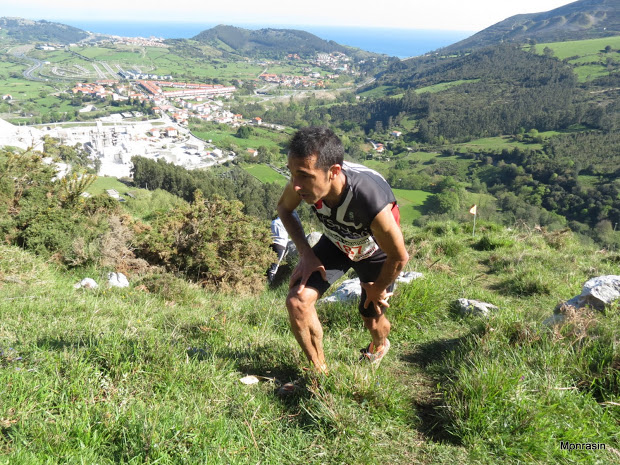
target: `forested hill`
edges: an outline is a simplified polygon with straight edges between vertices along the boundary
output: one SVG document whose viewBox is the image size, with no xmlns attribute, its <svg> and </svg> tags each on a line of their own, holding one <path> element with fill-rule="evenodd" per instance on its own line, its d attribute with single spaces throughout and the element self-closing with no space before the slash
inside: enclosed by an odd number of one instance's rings
<svg viewBox="0 0 620 465">
<path fill-rule="evenodd" d="M 289 54 L 297 54 L 301 56 L 313 55 L 318 52 L 330 53 L 335 52 L 350 54 L 355 49 L 341 45 L 333 41 L 326 41 L 312 34 L 305 31 L 289 29 L 270 29 L 251 30 L 225 25 L 220 25 L 200 33 L 192 39 L 207 45 L 246 56 L 268 56 L 279 57 Z"/>
<path fill-rule="evenodd" d="M 0 28 L 7 31 L 8 36 L 18 41 L 23 42 L 39 41 L 57 43 L 74 43 L 88 37 L 88 33 L 80 29 L 70 26 L 58 23 L 43 20 L 36 21 L 20 18 L 1 17 L 0 20 Z"/>
<path fill-rule="evenodd" d="M 504 42 L 511 42 L 524 43 L 532 40 L 540 43 L 598 38 L 611 36 L 620 34 L 620 2 L 616 0 L 580 0 L 547 12 L 517 15 L 509 18 L 481 31 L 466 39 L 444 48 L 443 51 L 450 52 L 475 49 Z"/>
<path fill-rule="evenodd" d="M 473 138 L 516 133 L 521 127 L 545 130 L 564 128 L 576 123 L 586 123 L 587 108 L 583 107 L 584 92 L 579 88 L 571 68 L 563 62 L 545 56 L 523 51 L 514 45 L 504 45 L 499 47 L 478 51 L 459 58 L 440 60 L 430 58 L 397 63 L 373 85 L 390 87 L 407 91 L 399 98 L 385 98 L 369 103 L 359 104 L 365 108 L 349 109 L 349 116 L 369 130 L 375 127 L 378 119 L 385 128 L 397 123 L 400 114 L 415 118 L 417 122 L 416 139 L 425 143 L 438 141 L 440 137 L 445 141 L 460 142 Z M 417 91 L 446 83 L 453 85 L 438 93 Z M 593 119 L 596 112 L 604 111 L 603 107 L 591 107 Z M 333 121 L 338 119 L 332 114 Z"/>
</svg>

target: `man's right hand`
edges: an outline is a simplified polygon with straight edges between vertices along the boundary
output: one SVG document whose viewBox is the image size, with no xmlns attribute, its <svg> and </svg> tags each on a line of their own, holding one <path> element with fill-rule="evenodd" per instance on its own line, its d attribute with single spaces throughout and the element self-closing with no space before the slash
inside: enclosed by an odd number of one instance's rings
<svg viewBox="0 0 620 465">
<path fill-rule="evenodd" d="M 305 287 L 308 280 L 312 273 L 319 271 L 323 279 L 327 281 L 325 268 L 321 262 L 311 250 L 300 256 L 300 259 L 291 276 L 289 284 L 289 288 L 292 288 L 300 280 L 300 284 L 297 293 L 300 294 Z"/>
</svg>

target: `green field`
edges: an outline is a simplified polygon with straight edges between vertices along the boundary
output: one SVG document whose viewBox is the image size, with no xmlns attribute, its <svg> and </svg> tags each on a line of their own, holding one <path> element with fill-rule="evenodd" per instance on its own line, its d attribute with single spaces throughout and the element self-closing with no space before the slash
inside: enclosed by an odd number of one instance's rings
<svg viewBox="0 0 620 465">
<path fill-rule="evenodd" d="M 581 57 L 591 57 L 594 59 L 605 55 L 604 50 L 607 45 L 611 46 L 615 50 L 620 49 L 620 36 L 585 40 L 535 44 L 537 53 L 542 54 L 545 47 L 549 47 L 557 58 L 562 60 L 567 58 L 576 56 Z"/>
<path fill-rule="evenodd" d="M 269 166 L 262 164 L 255 164 L 249 165 L 245 164 L 247 165 L 243 165 L 243 169 L 255 177 L 263 183 L 276 183 L 283 186 L 288 182 L 288 178 L 279 173 Z"/>
<path fill-rule="evenodd" d="M 107 47 L 92 47 L 74 48 L 73 50 L 80 54 L 93 60 L 106 62 L 112 65 L 117 63 L 125 67 L 137 66 L 142 72 L 146 72 L 163 75 L 177 75 L 194 76 L 198 78 L 219 79 L 254 79 L 265 70 L 265 65 L 243 61 L 233 62 L 224 62 L 217 59 L 211 59 L 207 57 L 184 57 L 173 53 L 172 49 L 165 47 L 143 47 L 124 45 L 116 45 Z M 279 65 L 273 69 L 269 69 L 265 72 L 273 73 L 300 74 L 302 69 L 298 66 Z"/>
<path fill-rule="evenodd" d="M 406 225 L 413 224 L 413 221 L 422 215 L 422 213 L 419 207 L 423 205 L 427 198 L 433 194 L 424 191 L 416 190 L 392 189 L 395 195 L 400 209 L 401 217 L 401 224 Z"/>
<path fill-rule="evenodd" d="M 570 63 L 575 66 L 575 72 L 580 82 L 586 82 L 602 76 L 607 76 L 610 72 L 607 66 L 608 59 L 612 61 L 614 69 L 617 69 L 620 62 L 620 54 L 617 52 L 620 48 L 620 36 L 576 41 L 548 43 L 542 43 L 535 45 L 536 53 L 543 54 L 545 48 L 551 49 L 554 56 L 561 60 L 566 60 Z M 608 54 L 605 50 L 608 45 L 612 49 Z M 525 49 L 530 49 L 528 45 Z"/>
<path fill-rule="evenodd" d="M 125 184 L 119 181 L 116 177 L 111 177 L 101 176 L 96 179 L 87 191 L 92 195 L 96 195 L 100 194 L 104 192 L 108 189 L 114 189 L 122 195 L 135 189 L 129 187 Z"/>
<path fill-rule="evenodd" d="M 531 144 L 516 141 L 512 136 L 501 136 L 497 137 L 491 137 L 478 139 L 462 144 L 456 144 L 455 149 L 462 151 L 466 151 L 469 149 L 474 151 L 479 150 L 491 150 L 518 147 L 524 149 L 528 148 L 531 149 L 538 149 L 542 148 L 541 144 Z M 544 137 L 543 133 L 539 134 Z"/>
<path fill-rule="evenodd" d="M 214 145 L 221 147 L 231 147 L 235 146 L 240 149 L 246 149 L 250 148 L 257 149 L 262 146 L 272 149 L 277 152 L 280 152 L 282 146 L 289 136 L 284 132 L 279 132 L 261 128 L 253 127 L 253 135 L 248 139 L 244 139 L 236 136 L 237 129 L 233 128 L 222 128 L 205 130 L 200 128 L 206 126 L 196 126 L 191 129 L 195 135 L 204 140 L 211 140 Z"/>
</svg>

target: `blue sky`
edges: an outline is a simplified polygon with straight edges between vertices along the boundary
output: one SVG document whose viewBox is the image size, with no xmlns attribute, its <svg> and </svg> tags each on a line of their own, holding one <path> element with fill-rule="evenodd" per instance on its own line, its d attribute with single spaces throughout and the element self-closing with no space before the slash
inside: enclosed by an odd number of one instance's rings
<svg viewBox="0 0 620 465">
<path fill-rule="evenodd" d="M 235 24 L 283 25 L 307 25 L 381 27 L 390 27 L 412 29 L 436 29 L 466 31 L 479 31 L 513 15 L 547 11 L 573 2 L 564 0 L 407 0 L 312 0 L 306 1 L 274 0 L 265 1 L 241 0 L 208 2 L 204 0 L 185 0 L 181 2 L 158 0 L 107 0 L 99 2 L 79 0 L 1 0 L 4 5 L 0 8 L 0 16 L 14 16 L 37 20 L 42 19 L 55 21 L 69 19 L 105 20 L 109 19 L 151 21 L 174 21 Z"/>
</svg>

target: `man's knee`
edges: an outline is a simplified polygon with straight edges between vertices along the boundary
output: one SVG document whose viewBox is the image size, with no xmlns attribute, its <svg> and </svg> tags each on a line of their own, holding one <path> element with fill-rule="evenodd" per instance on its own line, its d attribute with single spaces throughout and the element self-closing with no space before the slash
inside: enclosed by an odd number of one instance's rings
<svg viewBox="0 0 620 465">
<path fill-rule="evenodd" d="M 299 286 L 291 288 L 286 300 L 286 305 L 287 309 L 291 315 L 300 316 L 307 314 L 309 312 L 314 311 L 314 304 L 318 298 L 318 294 L 317 291 L 311 288 L 304 288 L 301 293 L 298 292 Z"/>
</svg>

